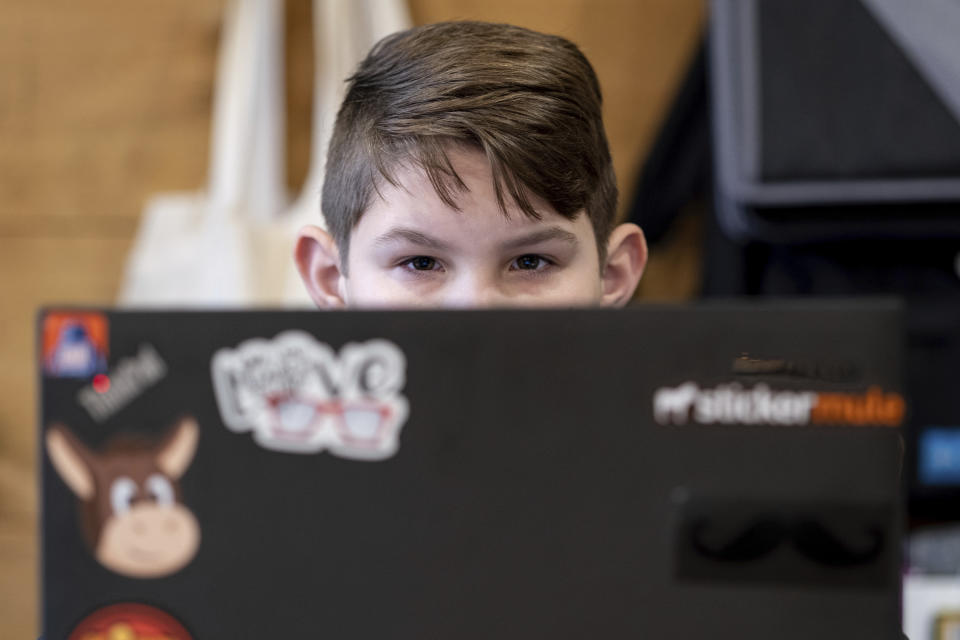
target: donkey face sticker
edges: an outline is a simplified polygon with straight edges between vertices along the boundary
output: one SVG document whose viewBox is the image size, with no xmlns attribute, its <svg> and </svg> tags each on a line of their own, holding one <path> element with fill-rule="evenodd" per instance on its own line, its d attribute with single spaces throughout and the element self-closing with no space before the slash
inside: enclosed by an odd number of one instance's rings
<svg viewBox="0 0 960 640">
<path fill-rule="evenodd" d="M 191 463 L 196 448 L 199 432 L 196 422 L 188 417 L 177 422 L 157 443 L 128 437 L 112 440 L 101 452 L 92 452 L 63 425 L 53 424 L 46 433 L 46 449 L 58 474 L 79 499 L 84 534 L 97 560 L 108 569 L 125 576 L 139 578 L 157 578 L 176 572 L 192 560 L 199 546 L 200 527 L 191 510 L 183 504 L 178 481 Z"/>
</svg>

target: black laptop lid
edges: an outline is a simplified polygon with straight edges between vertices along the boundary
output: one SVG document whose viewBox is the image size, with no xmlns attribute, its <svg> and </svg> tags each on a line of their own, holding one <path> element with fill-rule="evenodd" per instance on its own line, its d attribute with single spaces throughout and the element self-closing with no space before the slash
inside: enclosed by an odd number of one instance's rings
<svg viewBox="0 0 960 640">
<path fill-rule="evenodd" d="M 899 637 L 899 425 L 904 409 L 900 389 L 899 311 L 891 304 L 743 306 L 730 304 L 691 308 L 656 307 L 617 311 L 365 312 L 49 312 L 41 316 L 44 630 L 47 638 L 92 637 L 128 625 L 135 637 L 258 638 L 708 637 L 719 631 L 742 638 Z"/>
</svg>

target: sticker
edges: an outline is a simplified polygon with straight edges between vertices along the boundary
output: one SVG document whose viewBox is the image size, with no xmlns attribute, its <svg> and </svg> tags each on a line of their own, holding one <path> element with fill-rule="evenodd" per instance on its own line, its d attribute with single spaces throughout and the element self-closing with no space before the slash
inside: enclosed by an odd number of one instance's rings
<svg viewBox="0 0 960 640">
<path fill-rule="evenodd" d="M 99 313 L 61 312 L 52 312 L 45 315 L 42 330 L 42 352 L 44 373 L 49 376 L 56 377 L 86 378 L 106 370 L 109 349 L 108 326 L 106 317 Z"/>
<path fill-rule="evenodd" d="M 179 480 L 192 462 L 200 430 L 192 417 L 185 417 L 175 424 L 157 442 L 123 434 L 111 440 L 100 452 L 91 451 L 64 425 L 54 424 L 45 432 L 46 449 L 54 468 L 60 477 L 78 498 L 83 534 L 94 556 L 104 567 L 121 575 L 137 578 L 158 578 L 174 573 L 190 562 L 196 554 L 200 540 L 200 527 L 191 510 L 182 501 Z"/>
<path fill-rule="evenodd" d="M 138 603 L 119 603 L 99 609 L 81 621 L 70 634 L 67 640 L 193 640 L 191 636 L 180 622 L 167 613 L 154 607 Z"/>
<path fill-rule="evenodd" d="M 673 543 L 675 576 L 682 581 L 713 582 L 741 585 L 760 583 L 814 587 L 884 589 L 899 583 L 899 541 L 891 530 L 898 514 L 894 504 L 869 504 L 842 502 L 799 503 L 786 500 L 754 501 L 737 498 L 693 497 L 679 503 Z"/>
<path fill-rule="evenodd" d="M 405 380 L 406 361 L 403 352 L 393 343 L 383 340 L 346 344 L 337 355 L 328 345 L 299 330 L 278 334 L 273 340 L 250 339 L 234 349 L 224 348 L 215 353 L 211 366 L 214 386 L 222 418 L 229 429 L 239 433 L 251 431 L 256 442 L 267 449 L 295 453 L 316 453 L 326 450 L 337 456 L 361 460 L 381 460 L 394 455 L 399 445 L 399 434 L 408 414 L 408 401 L 401 393 Z"/>
<path fill-rule="evenodd" d="M 147 388 L 156 384 L 164 378 L 167 372 L 167 366 L 154 347 L 148 344 L 142 344 L 136 356 L 121 359 L 115 368 L 107 376 L 101 375 L 95 376 L 91 384 L 78 391 L 77 400 L 97 422 L 102 422 L 112 416 L 144 392 Z"/>
<path fill-rule="evenodd" d="M 713 388 L 700 388 L 695 382 L 687 382 L 676 387 L 666 387 L 655 390 L 653 401 L 654 420 L 663 425 L 684 425 L 690 422 L 701 424 L 780 425 L 796 425 L 877 426 L 896 427 L 902 423 L 905 412 L 905 401 L 899 393 L 885 392 L 875 385 L 862 393 L 782 390 L 776 390 L 763 383 L 747 388 L 738 383 L 723 384 Z"/>
<path fill-rule="evenodd" d="M 918 456 L 919 460 L 918 469 L 918 474 L 920 482 L 927 485 L 960 485 L 960 427 L 928 427 L 921 431 Z"/>
<path fill-rule="evenodd" d="M 799 361 L 780 358 L 764 358 L 754 357 L 747 353 L 742 353 L 739 357 L 735 358 L 732 365 L 732 372 L 739 375 L 750 376 L 779 376 L 795 378 L 803 378 L 836 382 L 850 382 L 856 379 L 859 370 L 854 363 L 847 361 L 819 362 L 815 361 Z"/>
</svg>

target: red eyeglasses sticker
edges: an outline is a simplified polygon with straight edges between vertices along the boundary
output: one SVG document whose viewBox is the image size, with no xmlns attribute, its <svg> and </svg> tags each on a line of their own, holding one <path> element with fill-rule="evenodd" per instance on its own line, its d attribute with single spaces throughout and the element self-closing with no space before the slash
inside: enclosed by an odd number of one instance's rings
<svg viewBox="0 0 960 640">
<path fill-rule="evenodd" d="M 212 375 L 221 416 L 228 428 L 236 432 L 251 431 L 257 444 L 272 450 L 295 453 L 316 453 L 326 450 L 341 457 L 364 460 L 379 460 L 391 457 L 398 450 L 400 430 L 408 416 L 408 401 L 401 393 L 405 380 L 406 360 L 400 348 L 385 339 L 346 344 L 338 353 L 300 330 L 278 334 L 273 340 L 251 339 L 233 349 L 225 348 L 216 353 L 212 362 Z"/>
<path fill-rule="evenodd" d="M 83 620 L 71 633 L 67 640 L 192 640 L 192 636 L 187 631 L 178 621 L 168 614 L 151 606 L 137 603 L 120 603 L 100 609 Z"/>
<path fill-rule="evenodd" d="M 42 349 L 43 369 L 47 375 L 58 377 L 87 378 L 106 371 L 109 352 L 108 322 L 104 314 L 89 312 L 52 312 L 45 315 L 42 328 Z"/>
</svg>

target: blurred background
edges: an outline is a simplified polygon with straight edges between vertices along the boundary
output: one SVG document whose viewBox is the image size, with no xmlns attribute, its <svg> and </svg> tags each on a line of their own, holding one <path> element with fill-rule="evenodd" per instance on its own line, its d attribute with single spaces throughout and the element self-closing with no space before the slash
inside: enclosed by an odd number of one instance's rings
<svg viewBox="0 0 960 640">
<path fill-rule="evenodd" d="M 29 638 L 37 636 L 38 596 L 36 544 L 34 328 L 36 309 L 45 304 L 111 305 L 120 291 L 123 269 L 148 198 L 156 193 L 199 191 L 208 179 L 214 80 L 226 2 L 185 0 L 144 3 L 98 0 L 84 2 L 8 0 L 0 4 L 0 375 L 0 617 L 0 638 Z M 596 68 L 605 94 L 605 119 L 626 212 L 635 176 L 698 44 L 706 7 L 698 0 L 410 0 L 408 9 L 414 25 L 457 18 L 507 22 L 566 36 L 581 46 Z M 310 0 L 286 0 L 283 4 L 286 187 L 295 195 L 306 181 L 311 151 L 311 108 L 314 80 L 312 8 Z M 683 298 L 696 290 L 694 221 L 674 233 L 685 250 L 657 249 L 640 294 L 660 298 Z"/>
<path fill-rule="evenodd" d="M 194 299 L 251 300 L 254 290 L 222 288 L 230 256 L 255 255 L 260 272 L 275 270 L 281 286 L 258 284 L 284 304 L 304 294 L 288 278 L 290 237 L 297 224 L 320 221 L 317 192 L 328 121 L 314 115 L 317 108 L 335 109 L 341 81 L 368 47 L 370 35 L 397 25 L 464 19 L 507 22 L 565 36 L 578 44 L 594 65 L 604 93 L 604 116 L 621 194 L 619 216 L 643 226 L 651 246 L 651 258 L 637 295 L 639 301 L 678 301 L 727 296 L 896 296 L 906 301 L 906 387 L 911 401 L 904 471 L 910 501 L 906 620 L 911 639 L 933 638 L 934 619 L 960 620 L 960 414 L 956 365 L 960 358 L 960 27 L 958 0 L 834 0 L 818 3 L 795 0 L 172 0 L 156 3 L 5 0 L 0 6 L 0 452 L 0 638 L 35 638 L 38 618 L 34 327 L 36 310 L 45 304 L 108 305 L 159 296 L 161 280 L 190 288 Z M 213 203 L 226 212 L 256 190 L 261 209 L 287 212 L 287 222 L 254 221 L 250 237 L 269 239 L 270 248 L 219 226 L 204 237 L 192 217 Z M 233 127 L 266 122 L 248 148 L 226 145 Z M 251 60 L 266 60 L 267 71 L 253 86 L 243 83 Z M 250 157 L 274 167 L 266 171 L 241 165 Z M 252 187 L 242 171 L 270 178 Z M 252 8 L 252 21 L 237 20 L 240 6 Z M 228 52 L 242 73 L 231 77 Z"/>
</svg>

